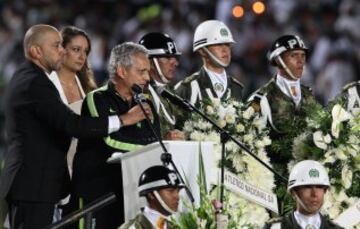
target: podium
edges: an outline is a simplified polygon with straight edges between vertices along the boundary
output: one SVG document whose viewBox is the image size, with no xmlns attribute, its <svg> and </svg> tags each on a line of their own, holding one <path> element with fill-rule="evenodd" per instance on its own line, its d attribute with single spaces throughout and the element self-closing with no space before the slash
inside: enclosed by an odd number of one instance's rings
<svg viewBox="0 0 360 229">
<path fill-rule="evenodd" d="M 134 218 L 141 208 L 146 205 L 146 199 L 138 196 L 138 183 L 141 173 L 148 168 L 155 165 L 163 165 L 160 157 L 163 151 L 159 143 L 157 142 L 145 146 L 135 151 L 124 153 L 115 153 L 106 161 L 109 163 L 122 163 L 122 169 L 124 197 L 124 211 L 125 221 Z M 164 141 L 165 147 L 172 156 L 172 158 L 180 173 L 189 187 L 194 197 L 196 206 L 199 206 L 200 196 L 199 186 L 198 185 L 197 180 L 199 169 L 199 155 L 202 155 L 206 177 L 216 177 L 216 170 L 211 169 L 215 167 L 213 157 L 213 142 L 176 141 Z M 183 190 L 180 194 L 182 199 L 188 199 L 185 191 Z M 210 179 L 207 179 L 207 188 L 210 189 Z M 181 203 L 178 209 L 182 209 Z"/>
</svg>

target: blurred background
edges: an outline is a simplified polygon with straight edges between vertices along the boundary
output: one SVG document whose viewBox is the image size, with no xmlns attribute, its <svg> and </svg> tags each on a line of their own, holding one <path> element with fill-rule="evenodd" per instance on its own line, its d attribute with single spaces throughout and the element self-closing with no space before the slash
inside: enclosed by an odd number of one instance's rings
<svg viewBox="0 0 360 229">
<path fill-rule="evenodd" d="M 267 52 L 274 40 L 284 34 L 297 34 L 304 40 L 310 51 L 307 61 L 307 65 L 303 79 L 303 83 L 313 88 L 314 93 L 321 103 L 325 104 L 337 94 L 343 86 L 352 81 L 360 79 L 360 4 L 358 0 L 259 0 L 165 0 L 159 1 L 137 0 L 126 1 L 116 0 L 63 0 L 59 1 L 49 0 L 0 0 L 0 162 L 0 172 L 2 164 L 2 157 L 6 150 L 4 127 L 4 110 L 3 97 L 6 86 L 17 67 L 23 60 L 22 42 L 25 31 L 32 25 L 39 23 L 50 24 L 58 28 L 68 25 L 74 25 L 85 30 L 90 36 L 92 44 L 92 50 L 89 58 L 99 86 L 107 80 L 106 66 L 109 53 L 112 47 L 125 41 L 132 41 L 137 42 L 145 33 L 155 31 L 168 33 L 176 42 L 178 48 L 182 53 L 177 79 L 180 80 L 200 68 L 201 64 L 199 57 L 192 53 L 192 42 L 194 30 L 198 24 L 207 19 L 219 19 L 229 26 L 237 43 L 233 45 L 233 61 L 227 72 L 238 77 L 245 86 L 245 97 L 273 77 L 274 70 L 267 63 Z M 0 228 L 4 208 L 0 206 Z"/>
</svg>

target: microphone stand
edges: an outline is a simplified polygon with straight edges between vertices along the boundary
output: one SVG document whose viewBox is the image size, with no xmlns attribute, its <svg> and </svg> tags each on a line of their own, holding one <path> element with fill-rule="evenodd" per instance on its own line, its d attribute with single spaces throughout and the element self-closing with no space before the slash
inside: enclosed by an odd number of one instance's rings
<svg viewBox="0 0 360 229">
<path fill-rule="evenodd" d="M 194 203 L 194 198 L 190 190 L 185 183 L 174 162 L 172 159 L 172 155 L 169 153 L 164 144 L 161 137 L 157 134 L 151 121 L 146 112 L 142 103 L 144 100 L 143 93 L 142 95 L 142 90 L 139 85 L 134 84 L 132 88 L 132 89 L 134 93 L 134 98 L 135 102 L 139 105 L 142 111 L 153 134 L 159 143 L 163 151 L 161 155 L 161 160 L 165 166 L 171 164 L 172 167 L 178 175 L 181 183 L 182 183 L 186 186 L 184 188 L 191 203 Z M 140 91 L 139 93 L 139 89 L 140 87 Z"/>
<path fill-rule="evenodd" d="M 265 167 L 274 174 L 282 181 L 287 184 L 287 179 L 285 178 L 280 174 L 264 162 L 247 147 L 245 145 L 235 138 L 225 130 L 219 126 L 212 120 L 208 117 L 201 111 L 193 105 L 186 100 L 180 97 L 181 96 L 175 96 L 178 97 L 181 101 L 182 105 L 181 106 L 178 102 L 176 105 L 177 105 L 183 109 L 191 112 L 194 111 L 198 114 L 204 119 L 213 125 L 216 129 L 218 133 L 220 133 L 221 142 L 222 146 L 221 165 L 221 180 L 220 195 L 220 199 L 221 203 L 223 203 L 224 195 L 224 174 L 225 154 L 225 145 L 228 140 L 231 140 L 237 145 Z"/>
</svg>

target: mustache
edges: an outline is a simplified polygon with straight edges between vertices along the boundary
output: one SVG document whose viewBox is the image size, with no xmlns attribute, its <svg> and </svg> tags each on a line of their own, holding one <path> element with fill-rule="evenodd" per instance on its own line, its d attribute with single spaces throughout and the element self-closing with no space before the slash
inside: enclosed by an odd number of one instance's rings
<svg viewBox="0 0 360 229">
<path fill-rule="evenodd" d="M 150 82 L 147 82 L 144 86 L 143 91 L 144 93 L 149 94 L 150 93 L 149 88 Z"/>
</svg>

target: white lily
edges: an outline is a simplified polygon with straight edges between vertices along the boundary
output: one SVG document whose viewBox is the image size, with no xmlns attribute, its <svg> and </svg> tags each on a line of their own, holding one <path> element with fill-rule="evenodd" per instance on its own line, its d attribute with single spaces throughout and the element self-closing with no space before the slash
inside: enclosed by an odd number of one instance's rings
<svg viewBox="0 0 360 229">
<path fill-rule="evenodd" d="M 324 136 L 322 131 L 317 131 L 313 133 L 313 140 L 315 145 L 319 148 L 325 150 L 327 149 L 327 143 L 325 141 Z"/>
<path fill-rule="evenodd" d="M 344 168 L 343 166 L 341 174 L 342 178 L 342 184 L 346 189 L 350 188 L 351 184 L 352 184 L 352 180 L 353 174 L 351 170 L 349 169 L 347 165 L 344 165 Z"/>
<path fill-rule="evenodd" d="M 335 138 L 337 138 L 339 137 L 340 127 L 341 123 L 352 118 L 352 115 L 344 109 L 338 104 L 336 104 L 333 108 L 331 114 L 332 112 L 332 118 L 333 120 L 331 128 L 332 134 Z"/>
<path fill-rule="evenodd" d="M 338 104 L 337 104 L 333 107 L 332 111 L 332 115 L 333 121 L 340 122 L 342 122 L 348 120 L 353 116 Z"/>
</svg>

